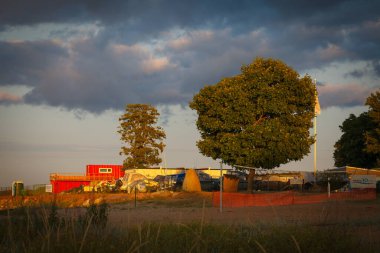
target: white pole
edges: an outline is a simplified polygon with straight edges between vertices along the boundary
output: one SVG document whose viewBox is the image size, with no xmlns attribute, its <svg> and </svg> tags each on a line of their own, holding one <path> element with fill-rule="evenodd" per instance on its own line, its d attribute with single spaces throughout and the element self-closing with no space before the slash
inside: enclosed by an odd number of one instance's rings
<svg viewBox="0 0 380 253">
<path fill-rule="evenodd" d="M 317 117 L 315 114 L 314 121 L 314 134 L 315 138 L 314 149 L 314 177 L 316 181 L 317 164 Z"/>
<path fill-rule="evenodd" d="M 223 189 L 223 177 L 222 160 L 220 163 L 220 213 L 222 213 L 223 205 L 222 197 Z"/>
<path fill-rule="evenodd" d="M 316 177 L 317 169 L 317 105 L 314 108 L 314 115 L 315 113 L 314 122 L 314 134 L 315 138 L 314 149 L 314 176 L 315 182 L 317 181 Z M 316 88 L 317 82 L 315 78 L 315 96 L 316 100 L 315 102 L 317 103 L 317 92 Z"/>
</svg>

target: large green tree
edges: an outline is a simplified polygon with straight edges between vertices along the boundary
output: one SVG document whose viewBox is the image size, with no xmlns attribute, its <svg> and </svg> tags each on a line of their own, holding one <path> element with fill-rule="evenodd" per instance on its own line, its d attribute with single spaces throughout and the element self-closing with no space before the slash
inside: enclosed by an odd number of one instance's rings
<svg viewBox="0 0 380 253">
<path fill-rule="evenodd" d="M 378 155 L 378 158 L 380 158 L 380 91 L 376 91 L 378 92 L 373 93 L 367 98 L 366 103 L 369 107 L 369 109 L 368 114 L 372 121 L 374 125 L 374 129 L 367 131 L 366 136 L 366 151 L 370 153 Z M 380 165 L 380 161 L 378 161 L 378 165 Z"/>
<path fill-rule="evenodd" d="M 162 161 L 159 156 L 163 151 L 165 145 L 163 141 L 166 137 L 164 130 L 160 127 L 156 125 L 159 114 L 156 108 L 150 105 L 144 104 L 128 104 L 126 107 L 125 112 L 119 119 L 120 124 L 118 132 L 121 134 L 121 139 L 126 145 L 121 148 L 120 155 L 125 155 L 126 157 L 123 164 L 125 169 L 130 168 L 144 168 L 158 164 Z"/>
<path fill-rule="evenodd" d="M 296 71 L 279 60 L 258 58 L 250 64 L 241 67 L 241 74 L 220 80 L 217 84 L 204 87 L 199 93 L 195 95 L 190 103 L 190 107 L 198 112 L 197 126 L 202 138 L 196 143 L 201 153 L 214 159 L 221 159 L 225 164 L 246 166 L 258 168 L 272 169 L 288 162 L 299 160 L 310 152 L 310 146 L 314 141 L 314 136 L 310 136 L 309 130 L 312 126 L 312 120 L 315 115 L 314 111 L 316 90 L 314 84 L 309 76 L 300 77 Z"/>
<path fill-rule="evenodd" d="M 366 132 L 374 130 L 374 124 L 369 115 L 368 112 L 364 112 L 357 117 L 352 114 L 343 122 L 340 128 L 343 133 L 340 139 L 334 145 L 335 149 L 334 154 L 335 166 L 351 166 L 365 168 L 371 168 L 376 166 L 376 155 L 366 152 Z"/>
</svg>

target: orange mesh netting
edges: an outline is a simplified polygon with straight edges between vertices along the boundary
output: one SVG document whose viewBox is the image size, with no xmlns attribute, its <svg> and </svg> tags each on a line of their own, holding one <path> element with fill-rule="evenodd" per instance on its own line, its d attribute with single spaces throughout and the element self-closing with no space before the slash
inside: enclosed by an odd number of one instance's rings
<svg viewBox="0 0 380 253">
<path fill-rule="evenodd" d="M 276 206 L 281 205 L 304 204 L 318 203 L 329 200 L 371 200 L 376 199 L 376 189 L 361 189 L 359 190 L 355 190 L 348 192 L 343 192 L 331 193 L 329 198 L 327 193 L 319 194 L 301 194 L 290 191 L 271 193 L 258 193 L 254 194 L 234 193 L 223 193 L 222 197 L 223 207 L 238 207 L 261 206 Z M 220 192 L 213 192 L 213 206 L 217 208 L 220 204 Z"/>
</svg>

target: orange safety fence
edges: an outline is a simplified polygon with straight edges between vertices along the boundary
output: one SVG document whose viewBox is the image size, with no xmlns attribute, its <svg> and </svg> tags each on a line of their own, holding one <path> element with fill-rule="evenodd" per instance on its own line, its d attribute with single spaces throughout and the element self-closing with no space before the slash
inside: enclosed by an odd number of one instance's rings
<svg viewBox="0 0 380 253">
<path fill-rule="evenodd" d="M 341 192 L 331 193 L 329 198 L 328 193 L 319 194 L 315 194 L 309 193 L 303 194 L 290 191 L 271 193 L 257 193 L 253 194 L 239 193 L 222 193 L 222 199 L 223 207 L 239 207 L 262 206 L 277 206 L 282 205 L 303 204 L 307 204 L 318 203 L 330 200 L 371 200 L 376 199 L 376 189 L 360 189 L 347 192 Z M 213 192 L 213 206 L 217 208 L 220 204 L 220 192 Z"/>
</svg>

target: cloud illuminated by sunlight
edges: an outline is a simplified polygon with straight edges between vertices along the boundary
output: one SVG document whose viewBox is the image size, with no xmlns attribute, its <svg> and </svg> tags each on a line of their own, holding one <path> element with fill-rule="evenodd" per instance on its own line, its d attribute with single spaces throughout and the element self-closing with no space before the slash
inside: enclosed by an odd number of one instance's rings
<svg viewBox="0 0 380 253">
<path fill-rule="evenodd" d="M 5 92 L 0 91 L 0 103 L 17 103 L 22 102 L 22 97 L 12 94 Z"/>
</svg>

